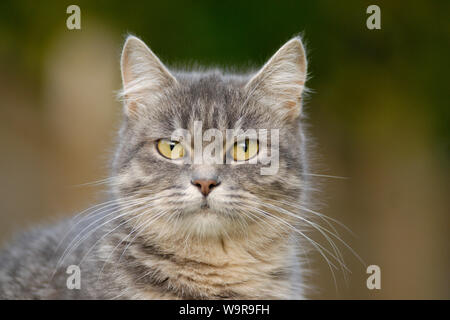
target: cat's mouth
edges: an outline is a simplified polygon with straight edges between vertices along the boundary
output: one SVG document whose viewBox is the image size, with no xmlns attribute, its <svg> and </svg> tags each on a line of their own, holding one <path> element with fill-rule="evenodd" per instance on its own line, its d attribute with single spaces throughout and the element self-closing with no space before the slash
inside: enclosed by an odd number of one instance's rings
<svg viewBox="0 0 450 320">
<path fill-rule="evenodd" d="M 182 211 L 186 213 L 197 213 L 201 215 L 207 215 L 211 214 L 213 215 L 220 214 L 224 213 L 224 208 L 225 210 L 224 204 L 221 200 L 216 197 L 207 196 L 209 197 L 197 197 L 197 199 L 192 199 L 191 201 L 185 202 L 182 207 Z"/>
<path fill-rule="evenodd" d="M 217 211 L 216 204 L 206 197 L 207 198 L 203 198 L 199 204 L 199 209 L 197 209 L 199 213 L 203 214 L 218 213 Z"/>
<path fill-rule="evenodd" d="M 210 205 L 208 203 L 206 199 L 202 202 L 200 209 L 201 208 L 203 210 L 205 210 L 210 209 Z"/>
</svg>

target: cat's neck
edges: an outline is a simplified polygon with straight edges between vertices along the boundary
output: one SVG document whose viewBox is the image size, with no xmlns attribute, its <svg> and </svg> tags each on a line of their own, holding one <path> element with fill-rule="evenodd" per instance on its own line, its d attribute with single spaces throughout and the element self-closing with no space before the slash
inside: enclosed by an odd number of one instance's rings
<svg viewBox="0 0 450 320">
<path fill-rule="evenodd" d="M 246 236 L 234 237 L 194 238 L 187 239 L 175 235 L 162 241 L 149 237 L 133 244 L 127 251 L 127 259 L 134 264 L 123 264 L 123 271 L 146 283 L 144 274 L 149 274 L 147 286 L 135 291 L 133 298 L 148 298 L 165 296 L 169 299 L 180 298 L 206 298 L 275 299 L 292 297 L 292 291 L 298 291 L 299 283 L 293 283 L 293 279 L 299 279 L 299 270 L 297 262 L 297 253 L 293 251 L 292 240 L 288 234 L 281 234 L 277 237 L 254 233 L 250 233 Z M 301 297 L 298 292 L 297 297 Z"/>
</svg>

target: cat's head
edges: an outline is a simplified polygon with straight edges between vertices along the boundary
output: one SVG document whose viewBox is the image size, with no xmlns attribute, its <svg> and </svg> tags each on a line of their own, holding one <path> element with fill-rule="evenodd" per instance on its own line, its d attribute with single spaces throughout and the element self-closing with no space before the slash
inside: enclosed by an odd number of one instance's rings
<svg viewBox="0 0 450 320">
<path fill-rule="evenodd" d="M 277 221 L 266 217 L 276 209 L 263 204 L 291 202 L 299 198 L 305 191 L 305 182 L 302 174 L 306 167 L 300 118 L 307 64 L 304 49 L 300 38 L 293 38 L 281 47 L 257 73 L 250 75 L 233 75 L 214 70 L 203 72 L 170 72 L 148 47 L 138 38 L 129 36 L 124 46 L 121 63 L 123 85 L 122 96 L 124 103 L 124 123 L 120 134 L 119 145 L 114 162 L 113 191 L 129 217 L 135 217 L 134 225 L 138 224 L 150 228 L 155 224 L 166 233 L 186 233 L 192 235 L 212 236 L 246 232 L 253 226 L 261 222 L 272 223 Z M 246 137 L 243 132 L 252 133 Z"/>
</svg>

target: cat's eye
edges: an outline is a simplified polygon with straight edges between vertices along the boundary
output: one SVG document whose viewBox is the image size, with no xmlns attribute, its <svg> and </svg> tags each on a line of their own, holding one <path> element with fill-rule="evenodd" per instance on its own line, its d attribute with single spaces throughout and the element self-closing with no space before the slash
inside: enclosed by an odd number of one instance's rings
<svg viewBox="0 0 450 320">
<path fill-rule="evenodd" d="M 246 139 L 240 142 L 236 142 L 232 148 L 230 153 L 234 160 L 239 161 L 243 161 L 248 160 L 254 157 L 258 152 L 259 148 L 259 144 L 257 140 L 254 140 Z"/>
<path fill-rule="evenodd" d="M 157 148 L 160 154 L 166 158 L 173 160 L 179 159 L 183 157 L 185 152 L 183 146 L 178 141 L 174 141 L 166 139 L 159 139 L 157 143 Z"/>
</svg>

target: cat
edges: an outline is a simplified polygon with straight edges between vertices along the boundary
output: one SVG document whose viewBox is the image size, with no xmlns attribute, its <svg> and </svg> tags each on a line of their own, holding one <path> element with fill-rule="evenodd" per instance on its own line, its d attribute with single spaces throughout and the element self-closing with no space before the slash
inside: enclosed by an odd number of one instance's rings
<svg viewBox="0 0 450 320">
<path fill-rule="evenodd" d="M 123 86 L 120 96 L 123 101 L 124 114 L 112 167 L 111 177 L 106 180 L 111 194 L 109 200 L 55 225 L 35 228 L 16 237 L 0 252 L 0 298 L 7 299 L 304 299 L 307 287 L 303 251 L 309 248 L 303 232 L 305 213 L 298 209 L 308 207 L 310 184 L 308 177 L 308 143 L 304 130 L 303 104 L 307 74 L 307 60 L 301 37 L 294 37 L 283 45 L 258 72 L 250 74 L 228 74 L 215 69 L 192 72 L 169 70 L 141 39 L 128 35 L 121 56 L 121 70 Z M 192 162 L 193 145 L 186 140 L 173 138 L 174 130 L 183 129 L 185 134 L 195 135 L 195 125 L 201 121 L 201 135 L 211 128 L 217 131 L 256 129 L 275 130 L 278 135 L 277 150 L 277 171 L 273 174 L 262 174 L 263 163 L 250 163 L 250 158 L 263 151 L 263 142 L 248 138 L 224 143 L 226 156 L 233 158 L 232 163 Z M 275 138 L 271 135 L 267 143 L 275 145 Z M 207 146 L 205 141 L 197 142 L 202 147 Z M 75 266 L 77 274 L 70 271 Z"/>
</svg>

